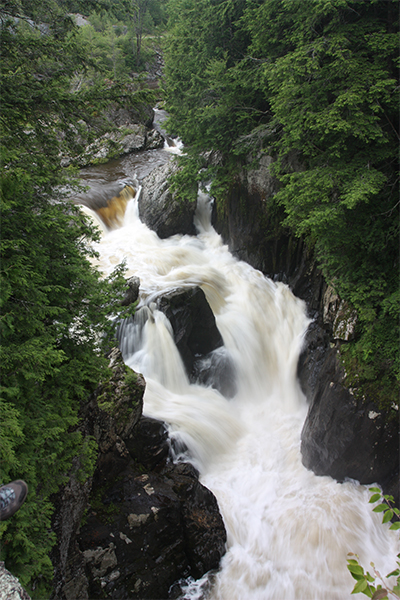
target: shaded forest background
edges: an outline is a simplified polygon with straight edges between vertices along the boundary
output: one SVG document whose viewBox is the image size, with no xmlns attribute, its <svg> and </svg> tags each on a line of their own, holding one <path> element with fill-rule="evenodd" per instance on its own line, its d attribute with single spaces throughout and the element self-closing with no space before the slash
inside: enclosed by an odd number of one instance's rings
<svg viewBox="0 0 400 600">
<path fill-rule="evenodd" d="M 0 524 L 1 558 L 34 597 L 45 597 L 51 587 L 52 569 L 49 553 L 56 538 L 51 530 L 52 496 L 65 481 L 74 457 L 79 456 L 82 480 L 92 473 L 96 445 L 84 442 L 76 428 L 80 403 L 85 401 L 107 371 L 104 353 L 114 336 L 109 317 L 122 315 L 118 302 L 125 290 L 123 265 L 106 281 L 91 267 L 91 242 L 98 234 L 67 198 L 71 190 L 80 187 L 76 169 L 62 167 L 60 157 L 84 151 L 76 133 L 83 127 L 87 144 L 111 126 L 101 117 L 110 102 L 139 106 L 156 102 L 156 96 L 142 84 L 157 49 L 164 48 L 165 77 L 158 93 L 170 115 L 169 129 L 181 137 L 187 149 L 177 187 L 200 178 L 204 153 L 214 149 L 221 159 L 202 176 L 212 178 L 216 202 L 222 206 L 237 170 L 264 151 L 274 157 L 274 174 L 280 182 L 279 192 L 267 201 L 278 225 L 304 238 L 314 252 L 328 282 L 358 313 L 356 337 L 341 349 L 350 385 L 397 415 L 399 371 L 399 317 L 398 70 L 398 6 L 394 0 L 103 0 L 99 1 L 5 0 L 0 6 L 2 68 L 1 73 L 1 361 L 2 365 L 0 446 L 3 482 L 22 477 L 30 486 L 29 500 L 12 520 Z M 71 13 L 80 13 L 87 23 L 79 28 Z"/>
</svg>

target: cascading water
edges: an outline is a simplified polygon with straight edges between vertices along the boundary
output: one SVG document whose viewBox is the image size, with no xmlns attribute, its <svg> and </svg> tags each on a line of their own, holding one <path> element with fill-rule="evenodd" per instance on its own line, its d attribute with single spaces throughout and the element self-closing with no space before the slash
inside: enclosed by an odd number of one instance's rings
<svg viewBox="0 0 400 600">
<path fill-rule="evenodd" d="M 147 383 L 144 413 L 169 423 L 171 436 L 182 441 L 189 450 L 190 459 L 200 471 L 202 481 L 217 497 L 228 535 L 227 552 L 213 581 L 210 597 L 215 600 L 342 600 L 350 597 L 353 581 L 346 567 L 347 552 L 356 552 L 366 567 L 372 559 L 384 574 L 395 568 L 395 558 L 400 549 L 397 537 L 370 508 L 368 489 L 350 481 L 340 485 L 328 477 L 317 477 L 301 465 L 300 434 L 308 406 L 296 380 L 296 366 L 304 334 L 308 324 L 303 303 L 283 284 L 273 282 L 245 263 L 234 259 L 211 225 L 209 198 L 200 193 L 195 223 L 198 231 L 197 237 L 177 236 L 162 241 L 139 220 L 136 195 L 127 205 L 123 226 L 104 235 L 97 248 L 100 254 L 99 267 L 106 275 L 124 258 L 128 266 L 127 276 L 139 275 L 141 293 L 137 320 L 126 327 L 121 344 L 126 363 L 144 375 Z M 174 342 L 170 323 L 153 302 L 159 293 L 176 288 L 197 285 L 202 288 L 213 311 L 226 348 L 235 367 L 238 391 L 230 401 L 212 388 L 189 383 L 181 358 Z M 185 598 L 203 598 L 201 581 L 187 586 Z"/>
</svg>

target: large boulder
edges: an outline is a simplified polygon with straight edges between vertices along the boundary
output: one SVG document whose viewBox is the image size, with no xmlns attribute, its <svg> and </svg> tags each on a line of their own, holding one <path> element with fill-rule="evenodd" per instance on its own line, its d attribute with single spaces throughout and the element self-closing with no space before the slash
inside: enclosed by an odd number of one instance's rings
<svg viewBox="0 0 400 600">
<path fill-rule="evenodd" d="M 131 276 L 127 281 L 127 290 L 123 298 L 120 302 L 121 306 L 129 306 L 135 303 L 138 299 L 139 295 L 140 283 L 140 279 L 136 276 Z"/>
<path fill-rule="evenodd" d="M 154 117 L 154 110 L 150 105 L 146 104 L 131 106 L 127 103 L 124 107 L 111 102 L 105 112 L 106 119 L 118 127 L 125 127 L 132 124 L 141 124 L 150 129 L 153 125 Z"/>
<path fill-rule="evenodd" d="M 173 330 L 175 343 L 180 353 L 190 380 L 215 388 L 227 397 L 232 397 L 236 391 L 234 367 L 224 347 L 222 337 L 216 323 L 214 315 L 201 288 L 196 286 L 192 288 L 179 288 L 160 295 L 156 300 L 157 308 L 165 314 L 169 320 Z"/>
<path fill-rule="evenodd" d="M 177 171 L 178 167 L 175 161 L 169 161 L 168 163 L 156 168 L 147 176 L 142 180 L 142 191 L 138 203 L 140 219 L 151 229 L 155 231 L 160 238 L 167 238 L 177 234 L 182 234 L 193 235 L 196 233 L 193 221 L 196 208 L 196 191 L 194 187 L 192 197 L 183 199 L 177 198 L 176 194 L 170 191 L 169 177 Z"/>
<path fill-rule="evenodd" d="M 90 509 L 79 536 L 79 543 L 84 559 L 89 584 L 88 593 L 91 599 L 108 597 L 113 598 L 139 599 L 168 598 L 169 589 L 179 579 L 191 576 L 198 578 L 210 570 L 217 568 L 225 549 L 226 533 L 216 500 L 212 493 L 199 483 L 197 473 L 190 465 L 183 464 L 177 465 L 162 463 L 158 470 L 148 470 L 147 466 L 128 456 L 124 457 L 113 452 L 102 456 L 95 474 Z M 161 448 L 164 444 L 164 438 L 161 430 Z"/>
<path fill-rule="evenodd" d="M 356 395 L 355 391 L 344 387 L 344 373 L 338 360 L 336 349 L 330 349 L 326 352 L 324 360 L 317 365 L 313 375 L 316 381 L 311 394 L 309 411 L 301 435 L 301 448 L 303 464 L 318 475 L 329 475 L 341 482 L 348 478 L 357 480 L 363 484 L 380 483 L 386 491 L 392 494 L 398 499 L 399 444 L 398 421 L 390 418 L 386 412 L 378 409 L 374 403 Z"/>
</svg>

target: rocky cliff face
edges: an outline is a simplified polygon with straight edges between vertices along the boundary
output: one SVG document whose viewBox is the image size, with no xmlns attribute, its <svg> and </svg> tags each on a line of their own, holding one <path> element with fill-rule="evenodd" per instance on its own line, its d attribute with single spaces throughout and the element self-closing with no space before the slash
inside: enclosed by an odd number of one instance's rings
<svg viewBox="0 0 400 600">
<path fill-rule="evenodd" d="M 339 357 L 340 344 L 348 342 L 353 334 L 357 316 L 327 285 L 315 262 L 312 254 L 305 244 L 277 226 L 273 216 L 269 214 L 267 199 L 277 191 L 277 185 L 269 171 L 272 159 L 262 153 L 257 169 L 242 168 L 223 206 L 216 206 L 214 226 L 237 257 L 248 262 L 271 278 L 286 282 L 295 294 L 306 301 L 308 313 L 312 321 L 307 332 L 298 370 L 299 380 L 310 404 L 302 435 L 301 449 L 304 465 L 319 475 L 329 475 L 342 482 L 347 476 L 366 484 L 376 482 L 382 485 L 385 492 L 393 494 L 398 502 L 399 451 L 398 422 L 391 420 L 374 405 L 373 400 L 357 399 L 352 390 L 347 389 L 344 382 L 345 376 Z"/>
<path fill-rule="evenodd" d="M 79 477 L 79 458 L 77 457 L 67 484 L 54 499 L 56 509 L 53 524 L 58 540 L 52 556 L 55 571 L 53 600 L 79 600 L 101 598 L 136 599 L 174 597 L 179 580 L 191 576 L 198 578 L 208 571 L 217 568 L 225 549 L 226 533 L 216 500 L 212 493 L 199 483 L 198 474 L 190 464 L 173 464 L 170 459 L 170 443 L 165 423 L 141 416 L 145 383 L 142 377 L 125 366 L 120 351 L 114 348 L 109 355 L 112 376 L 103 382 L 90 402 L 83 407 L 80 429 L 87 439 L 95 438 L 98 448 L 94 476 L 83 482 Z"/>
<path fill-rule="evenodd" d="M 164 137 L 153 127 L 154 111 L 148 104 L 133 106 L 127 101 L 124 107 L 111 104 L 98 119 L 98 123 L 90 126 L 85 121 L 80 121 L 75 125 L 70 124 L 70 129 L 75 139 L 77 146 L 85 149 L 79 151 L 78 156 L 61 156 L 61 165 L 65 167 L 71 164 L 81 167 L 105 162 L 133 152 L 162 148 L 164 144 Z M 89 144 L 89 133 L 98 137 Z M 102 135 L 98 132 L 106 130 Z"/>
</svg>

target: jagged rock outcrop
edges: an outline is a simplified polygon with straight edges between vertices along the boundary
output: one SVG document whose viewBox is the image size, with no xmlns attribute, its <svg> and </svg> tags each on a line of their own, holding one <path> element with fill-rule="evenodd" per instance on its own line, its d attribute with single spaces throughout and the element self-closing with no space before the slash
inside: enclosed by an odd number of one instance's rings
<svg viewBox="0 0 400 600">
<path fill-rule="evenodd" d="M 217 568 L 225 546 L 225 531 L 215 498 L 212 493 L 199 483 L 196 471 L 188 464 L 173 465 L 165 462 L 153 436 L 153 449 L 158 460 L 158 470 L 154 466 L 154 455 L 150 459 L 151 469 L 128 456 L 118 455 L 114 452 L 101 456 L 94 479 L 91 505 L 85 525 L 80 530 L 79 541 L 88 574 L 90 598 L 168 598 L 169 590 L 175 581 L 187 576 L 200 577 L 209 570 Z M 160 442 L 162 448 L 165 441 L 161 430 Z"/>
<path fill-rule="evenodd" d="M 174 160 L 156 168 L 147 176 L 142 180 L 142 192 L 138 202 L 140 219 L 151 229 L 155 231 L 160 238 L 167 238 L 177 234 L 195 235 L 195 230 L 193 220 L 196 207 L 195 190 L 193 198 L 179 199 L 170 190 L 168 178 L 177 171 L 178 167 Z"/>
<path fill-rule="evenodd" d="M 143 124 L 129 123 L 105 134 L 87 146 L 84 152 L 74 161 L 81 167 L 106 161 L 134 152 L 159 148 L 163 146 L 164 140 L 161 134 L 155 129 L 148 130 Z M 64 167 L 68 163 L 64 160 Z"/>
<path fill-rule="evenodd" d="M 128 306 L 136 302 L 139 296 L 140 280 L 138 276 L 132 276 L 127 280 L 127 284 L 128 288 L 126 293 L 124 297 L 121 302 L 120 301 L 121 306 Z"/>
<path fill-rule="evenodd" d="M 357 396 L 344 386 L 344 373 L 338 360 L 336 347 L 326 351 L 324 358 L 313 374 L 316 381 L 309 396 L 310 408 L 301 436 L 301 448 L 303 464 L 314 471 L 317 475 L 329 475 L 340 481 L 350 477 L 362 483 L 367 484 L 378 481 L 388 492 L 398 497 L 398 423 L 396 419 L 388 419 L 388 415 L 377 409 L 375 404 Z"/>
<path fill-rule="evenodd" d="M 72 164 L 82 167 L 99 163 L 104 163 L 108 161 L 133 152 L 162 148 L 164 144 L 164 139 L 160 132 L 153 128 L 154 112 L 151 106 L 145 104 L 136 106 L 128 106 L 122 107 L 111 103 L 107 110 L 98 118 L 98 123 L 94 122 L 89 126 L 84 120 L 70 125 L 70 129 L 75 138 L 76 144 L 85 149 L 76 156 L 61 156 L 61 165 L 65 167 Z M 96 135 L 97 139 L 89 143 L 89 132 Z M 106 130 L 102 135 L 98 132 Z"/>
<path fill-rule="evenodd" d="M 123 599 L 167 598 L 171 586 L 179 579 L 190 576 L 199 577 L 211 569 L 216 569 L 225 550 L 226 533 L 216 500 L 212 493 L 199 483 L 198 474 L 192 466 L 187 464 L 174 465 L 169 459 L 170 443 L 166 426 L 161 422 L 141 415 L 145 381 L 125 365 L 119 350 L 114 349 L 109 354 L 112 376 L 100 385 L 94 397 L 82 408 L 80 429 L 88 441 L 94 437 L 99 448 L 93 477 L 82 481 L 78 456 L 66 486 L 54 497 L 55 509 L 53 528 L 57 535 L 58 542 L 52 554 L 55 571 L 53 600 L 83 600 L 105 597 Z"/>
</svg>

